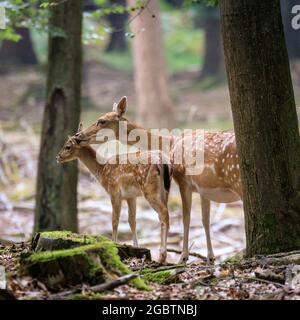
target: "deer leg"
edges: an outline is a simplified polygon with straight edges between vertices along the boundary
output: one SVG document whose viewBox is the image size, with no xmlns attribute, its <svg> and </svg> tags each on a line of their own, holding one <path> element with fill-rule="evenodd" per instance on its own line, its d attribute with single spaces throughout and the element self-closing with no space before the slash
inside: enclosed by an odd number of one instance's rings
<svg viewBox="0 0 300 320">
<path fill-rule="evenodd" d="M 212 246 L 210 232 L 210 200 L 207 199 L 202 196 L 201 197 L 201 201 L 202 217 L 202 221 L 205 232 L 207 247 L 207 260 L 209 264 L 213 263 L 215 259 Z"/>
<path fill-rule="evenodd" d="M 113 211 L 112 214 L 112 240 L 115 242 L 117 242 L 118 234 L 118 228 L 120 215 L 121 209 L 121 199 L 118 197 L 112 197 L 111 199 Z"/>
<path fill-rule="evenodd" d="M 161 241 L 160 252 L 159 263 L 162 264 L 166 262 L 167 254 L 167 238 L 169 230 L 169 214 L 168 209 L 166 205 L 159 195 L 156 196 L 150 195 L 145 194 L 145 197 L 154 210 L 158 213 L 161 227 Z"/>
<path fill-rule="evenodd" d="M 136 198 L 130 198 L 132 199 L 127 199 L 128 207 L 128 221 L 131 229 L 133 240 L 133 246 L 138 247 L 138 243 L 136 229 Z"/>
<path fill-rule="evenodd" d="M 184 231 L 183 234 L 183 246 L 182 253 L 180 258 L 179 263 L 184 263 L 188 260 L 189 256 L 189 239 L 190 217 L 191 212 L 192 196 L 192 192 L 190 188 L 184 183 L 180 184 L 179 183 L 179 187 L 182 200 L 182 215 Z"/>
</svg>

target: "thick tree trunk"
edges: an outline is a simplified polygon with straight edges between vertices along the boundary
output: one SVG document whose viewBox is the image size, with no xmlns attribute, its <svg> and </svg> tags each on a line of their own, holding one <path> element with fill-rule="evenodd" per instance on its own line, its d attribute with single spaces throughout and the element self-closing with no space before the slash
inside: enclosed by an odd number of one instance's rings
<svg viewBox="0 0 300 320">
<path fill-rule="evenodd" d="M 284 26 L 285 36 L 289 57 L 291 60 L 298 59 L 300 58 L 300 41 L 299 30 L 293 30 L 291 22 L 294 15 L 292 13 L 292 8 L 296 5 L 300 5 L 299 0 L 281 0 L 281 4 L 282 18 Z"/>
<path fill-rule="evenodd" d="M 247 255 L 264 254 L 290 250 L 300 248 L 300 143 L 295 104 L 281 17 L 279 0 L 262 0 L 258 1 L 240 0 L 221 0 L 220 5 L 222 33 L 225 53 L 225 60 L 228 77 L 233 116 L 238 152 L 240 158 L 242 181 L 244 189 L 244 206 L 246 225 Z"/>
<path fill-rule="evenodd" d="M 158 0 L 153 0 L 148 3 L 148 8 L 144 9 L 141 14 L 134 19 L 131 24 L 132 31 L 136 34 L 133 40 L 133 54 L 135 70 L 135 85 L 138 98 L 138 118 L 145 126 L 155 128 L 166 128 L 174 126 L 174 112 L 168 89 L 166 62 L 164 54 L 163 35 L 161 27 L 159 9 L 159 4 Z M 128 5 L 131 6 L 135 4 L 136 0 L 128 0 Z"/>
<path fill-rule="evenodd" d="M 111 14 L 107 16 L 113 31 L 110 35 L 110 38 L 107 46 L 106 49 L 107 52 L 125 52 L 127 49 L 127 44 L 125 34 L 125 26 L 127 18 L 127 13 L 124 13 L 120 14 Z M 126 0 L 119 0 L 115 1 L 109 1 L 112 3 L 119 5 L 126 6 Z"/>
<path fill-rule="evenodd" d="M 31 38 L 29 29 L 25 28 L 19 28 L 21 27 L 15 29 L 16 33 L 20 35 L 21 39 L 17 42 L 6 40 L 2 41 L 0 52 L 0 57 L 1 67 L 4 68 L 8 66 L 32 65 L 36 65 L 38 61 L 34 50 Z"/>
<path fill-rule="evenodd" d="M 223 49 L 221 43 L 220 25 L 220 21 L 218 15 L 213 12 L 208 12 L 208 15 L 204 22 L 205 42 L 205 49 L 202 69 L 200 75 L 200 79 L 207 77 L 220 77 L 223 73 L 224 68 L 223 59 Z M 208 10 L 217 10 L 216 8 L 212 8 Z"/>
<path fill-rule="evenodd" d="M 75 133 L 79 122 L 80 112 L 80 100 L 82 57 L 81 46 L 82 16 L 82 0 L 64 2 L 56 6 L 51 7 L 52 13 L 49 24 L 65 31 L 65 37 L 57 36 L 53 37 L 49 36 L 49 47 L 47 81 L 47 101 L 45 109 L 39 159 L 35 218 L 35 230 L 55 230 L 64 229 L 77 231 L 77 163 L 73 162 L 62 165 L 58 165 L 54 159 L 69 134 Z"/>
</svg>

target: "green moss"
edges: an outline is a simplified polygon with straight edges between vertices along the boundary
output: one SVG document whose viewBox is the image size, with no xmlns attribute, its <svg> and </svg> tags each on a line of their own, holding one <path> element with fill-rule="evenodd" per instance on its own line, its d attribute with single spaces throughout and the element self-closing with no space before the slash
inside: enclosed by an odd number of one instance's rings
<svg viewBox="0 0 300 320">
<path fill-rule="evenodd" d="M 26 258 L 27 262 L 41 262 L 53 260 L 60 258 L 73 256 L 81 254 L 80 255 L 84 254 L 87 250 L 98 249 L 102 248 L 102 244 L 89 244 L 91 245 L 86 245 L 77 247 L 70 249 L 61 250 L 49 251 L 45 251 L 33 253 L 29 256 Z"/>
<path fill-rule="evenodd" d="M 41 233 L 41 237 L 53 239 L 59 238 L 65 240 L 69 240 L 83 244 L 92 244 L 104 241 L 108 241 L 112 242 L 107 237 L 101 236 L 81 235 L 73 233 L 69 231 L 53 231 L 49 232 L 47 231 Z"/>
<path fill-rule="evenodd" d="M 101 263 L 93 258 L 93 253 L 98 254 L 103 250 L 102 244 L 91 244 L 89 245 L 85 245 L 69 249 L 49 251 L 35 252 L 29 255 L 30 256 L 21 257 L 21 267 L 20 271 L 22 275 L 28 272 L 34 276 L 40 276 L 49 280 L 49 284 L 51 280 L 48 276 L 48 269 L 40 266 L 44 264 L 57 262 L 60 266 L 63 262 L 64 276 L 71 281 L 77 281 L 78 277 L 82 275 L 84 279 L 92 283 L 104 282 L 106 278 L 106 272 Z M 74 261 L 73 258 L 78 256 L 79 266 L 85 265 L 87 271 L 82 274 L 74 272 L 74 278 L 69 278 L 72 269 L 68 270 L 65 266 L 69 264 L 73 265 Z M 76 267 L 74 271 L 78 271 Z M 71 260 L 64 260 L 69 259 Z"/>
<path fill-rule="evenodd" d="M 111 241 L 103 241 L 102 243 L 104 247 L 104 251 L 102 256 L 104 265 L 106 264 L 116 269 L 121 271 L 124 274 L 130 274 L 131 272 L 129 268 L 124 264 L 122 262 L 119 255 L 118 254 L 118 250 L 115 244 Z M 131 281 L 132 284 L 137 288 L 141 290 L 150 290 L 150 289 L 141 278 L 136 278 Z"/>
<path fill-rule="evenodd" d="M 149 269 L 145 269 L 142 273 L 144 274 L 144 279 L 147 281 L 156 283 L 161 284 L 163 284 L 166 280 L 168 278 L 172 275 L 172 271 L 168 270 L 163 271 L 159 271 L 155 272 L 155 271 Z"/>
<path fill-rule="evenodd" d="M 31 262 L 40 261 L 47 261 L 58 258 L 73 256 L 77 254 L 81 255 L 88 250 L 101 249 L 101 262 L 105 268 L 112 269 L 123 275 L 132 273 L 130 269 L 122 262 L 118 253 L 117 245 L 109 239 L 103 236 L 80 235 L 67 231 L 54 231 L 50 232 L 43 232 L 39 235 L 42 238 L 59 239 L 71 241 L 79 244 L 80 245 L 70 249 L 66 249 L 50 251 L 39 251 L 30 255 L 27 259 Z M 141 278 L 136 278 L 131 281 L 131 284 L 137 288 L 143 290 L 150 290 L 150 289 Z M 91 262 L 91 279 L 94 274 L 98 274 L 99 270 L 98 265 Z M 85 258 L 90 259 L 87 254 Z"/>
<path fill-rule="evenodd" d="M 242 259 L 240 259 L 235 257 L 231 257 L 226 259 L 223 261 L 226 263 L 240 263 Z"/>
<path fill-rule="evenodd" d="M 235 254 L 235 255 L 224 260 L 224 263 L 241 263 L 244 259 L 244 251 L 242 251 Z"/>
</svg>

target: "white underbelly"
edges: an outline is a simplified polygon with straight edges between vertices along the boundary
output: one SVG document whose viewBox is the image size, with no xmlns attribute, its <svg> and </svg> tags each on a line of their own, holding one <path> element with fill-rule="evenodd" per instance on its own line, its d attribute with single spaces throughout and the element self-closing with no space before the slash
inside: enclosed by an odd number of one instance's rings
<svg viewBox="0 0 300 320">
<path fill-rule="evenodd" d="M 240 197 L 236 193 L 229 189 L 223 188 L 205 188 L 197 186 L 193 185 L 193 192 L 197 192 L 199 193 L 208 200 L 220 203 L 227 203 L 234 202 L 240 200 Z"/>
</svg>

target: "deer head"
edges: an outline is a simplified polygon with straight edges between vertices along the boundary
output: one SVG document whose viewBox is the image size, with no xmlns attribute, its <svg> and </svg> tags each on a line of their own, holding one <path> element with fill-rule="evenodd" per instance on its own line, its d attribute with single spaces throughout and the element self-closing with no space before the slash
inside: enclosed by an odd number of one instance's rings
<svg viewBox="0 0 300 320">
<path fill-rule="evenodd" d="M 83 126 L 82 123 L 80 123 L 76 134 L 73 136 L 68 136 L 68 138 L 64 145 L 56 157 L 57 162 L 60 163 L 71 161 L 78 158 L 78 155 L 80 147 L 79 141 L 76 137 L 76 135 L 77 134 L 81 131 Z"/>
<path fill-rule="evenodd" d="M 103 141 L 100 139 L 96 139 L 98 133 L 102 130 L 106 129 L 110 129 L 114 133 L 114 137 L 118 140 L 119 130 L 119 125 L 120 121 L 126 121 L 128 120 L 122 116 L 126 113 L 127 107 L 127 96 L 123 96 L 118 103 L 114 103 L 112 111 L 107 113 L 102 116 L 95 122 L 87 128 L 77 133 L 75 137 L 80 143 L 82 145 L 97 143 L 105 142 L 108 140 L 103 139 Z"/>
</svg>

